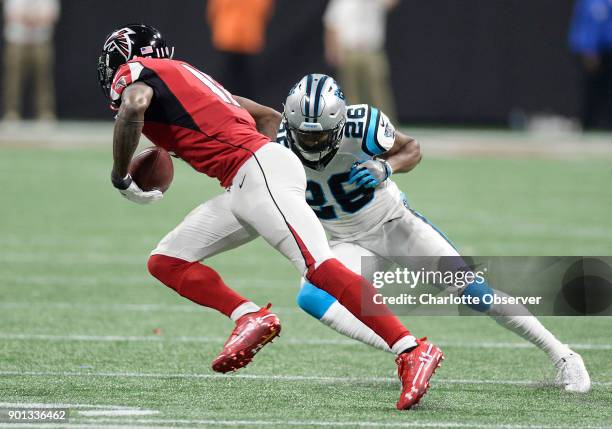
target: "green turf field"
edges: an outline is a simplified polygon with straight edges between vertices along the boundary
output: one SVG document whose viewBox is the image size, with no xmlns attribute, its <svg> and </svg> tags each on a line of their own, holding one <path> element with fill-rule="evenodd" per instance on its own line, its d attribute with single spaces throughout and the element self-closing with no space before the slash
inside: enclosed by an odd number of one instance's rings
<svg viewBox="0 0 612 429">
<path fill-rule="evenodd" d="M 0 214 L 0 407 L 18 403 L 67 404 L 74 410 L 69 427 L 292 427 L 394 428 L 399 427 L 461 428 L 612 428 L 612 320 L 608 318 L 549 318 L 544 323 L 582 354 L 596 384 L 591 393 L 577 397 L 550 387 L 554 372 L 546 357 L 486 318 L 423 318 L 403 319 L 412 331 L 442 345 L 447 357 L 419 408 L 405 413 L 393 409 L 399 392 L 393 357 L 342 338 L 299 311 L 294 303 L 299 281 L 290 264 L 260 241 L 208 261 L 233 286 L 262 306 L 271 300 L 283 322 L 283 336 L 262 351 L 250 366 L 231 376 L 217 376 L 208 368 L 232 327 L 224 317 L 183 300 L 150 277 L 145 268 L 148 252 L 193 206 L 221 191 L 214 182 L 178 163 L 175 183 L 161 204 L 141 208 L 122 199 L 109 183 L 110 148 L 63 149 L 1 148 L 0 157 L 1 208 Z M 416 172 L 395 178 L 414 206 L 445 231 L 464 253 L 478 255 L 612 255 L 612 167 L 609 160 L 582 161 L 426 159 Z"/>
</svg>

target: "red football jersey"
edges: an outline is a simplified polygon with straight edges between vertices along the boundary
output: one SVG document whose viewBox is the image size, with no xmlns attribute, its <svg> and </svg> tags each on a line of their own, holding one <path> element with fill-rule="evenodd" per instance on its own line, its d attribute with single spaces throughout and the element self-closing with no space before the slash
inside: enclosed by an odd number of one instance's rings
<svg viewBox="0 0 612 429">
<path fill-rule="evenodd" d="M 145 115 L 143 134 L 155 144 L 175 154 L 188 163 L 196 170 L 218 179 L 224 187 L 229 186 L 237 171 L 259 148 L 268 143 L 269 139 L 257 131 L 255 122 L 248 112 L 238 104 L 229 92 L 207 75 L 187 63 L 168 59 L 136 58 L 118 69 L 111 87 L 111 96 L 115 109 L 120 105 L 122 91 L 132 83 L 139 81 L 145 83 L 153 89 L 154 97 Z"/>
</svg>

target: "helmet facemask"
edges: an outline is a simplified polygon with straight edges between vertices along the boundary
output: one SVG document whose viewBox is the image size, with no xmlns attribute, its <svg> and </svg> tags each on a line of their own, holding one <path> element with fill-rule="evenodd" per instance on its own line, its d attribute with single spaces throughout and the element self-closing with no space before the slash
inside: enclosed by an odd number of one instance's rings
<svg viewBox="0 0 612 429">
<path fill-rule="evenodd" d="M 311 163 L 319 163 L 323 160 L 330 154 L 335 153 L 338 149 L 343 136 L 345 122 L 343 119 L 334 129 L 328 130 L 315 130 L 309 131 L 297 129 L 289 125 L 288 128 L 288 138 L 294 148 L 301 156 L 305 160 Z"/>
<path fill-rule="evenodd" d="M 103 53 L 98 60 L 97 70 L 98 80 L 100 84 L 102 90 L 105 96 L 108 97 L 110 92 L 112 82 L 115 73 L 119 66 L 115 67 L 110 67 L 110 55 L 107 53 Z"/>
</svg>

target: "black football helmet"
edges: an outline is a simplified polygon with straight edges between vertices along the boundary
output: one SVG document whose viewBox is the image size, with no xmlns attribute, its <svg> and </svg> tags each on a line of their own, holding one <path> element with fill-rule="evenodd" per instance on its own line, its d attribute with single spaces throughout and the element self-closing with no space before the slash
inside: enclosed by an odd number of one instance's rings
<svg viewBox="0 0 612 429">
<path fill-rule="evenodd" d="M 165 58 L 172 58 L 174 54 L 174 47 L 169 47 L 159 31 L 153 27 L 143 24 L 129 24 L 114 31 L 107 37 L 103 47 L 103 51 L 98 60 L 98 80 L 105 95 L 109 97 L 113 78 L 119 67 L 136 57 Z"/>
</svg>

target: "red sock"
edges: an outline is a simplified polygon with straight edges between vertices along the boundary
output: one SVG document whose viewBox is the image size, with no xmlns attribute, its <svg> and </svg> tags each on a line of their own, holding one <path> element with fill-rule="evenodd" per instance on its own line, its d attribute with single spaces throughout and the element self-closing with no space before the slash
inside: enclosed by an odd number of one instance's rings
<svg viewBox="0 0 612 429">
<path fill-rule="evenodd" d="M 149 258 L 148 265 L 149 272 L 164 284 L 173 289 L 182 296 L 200 305 L 215 309 L 229 317 L 235 308 L 248 301 L 226 285 L 216 271 L 197 262 L 191 262 L 162 255 L 153 255 Z"/>
<path fill-rule="evenodd" d="M 351 271 L 336 259 L 329 259 L 324 262 L 310 274 L 308 279 L 315 285 L 333 296 L 355 316 L 380 336 L 391 347 L 400 339 L 411 334 L 385 304 L 374 304 L 373 297 L 377 292 L 375 288 L 365 279 Z"/>
</svg>

